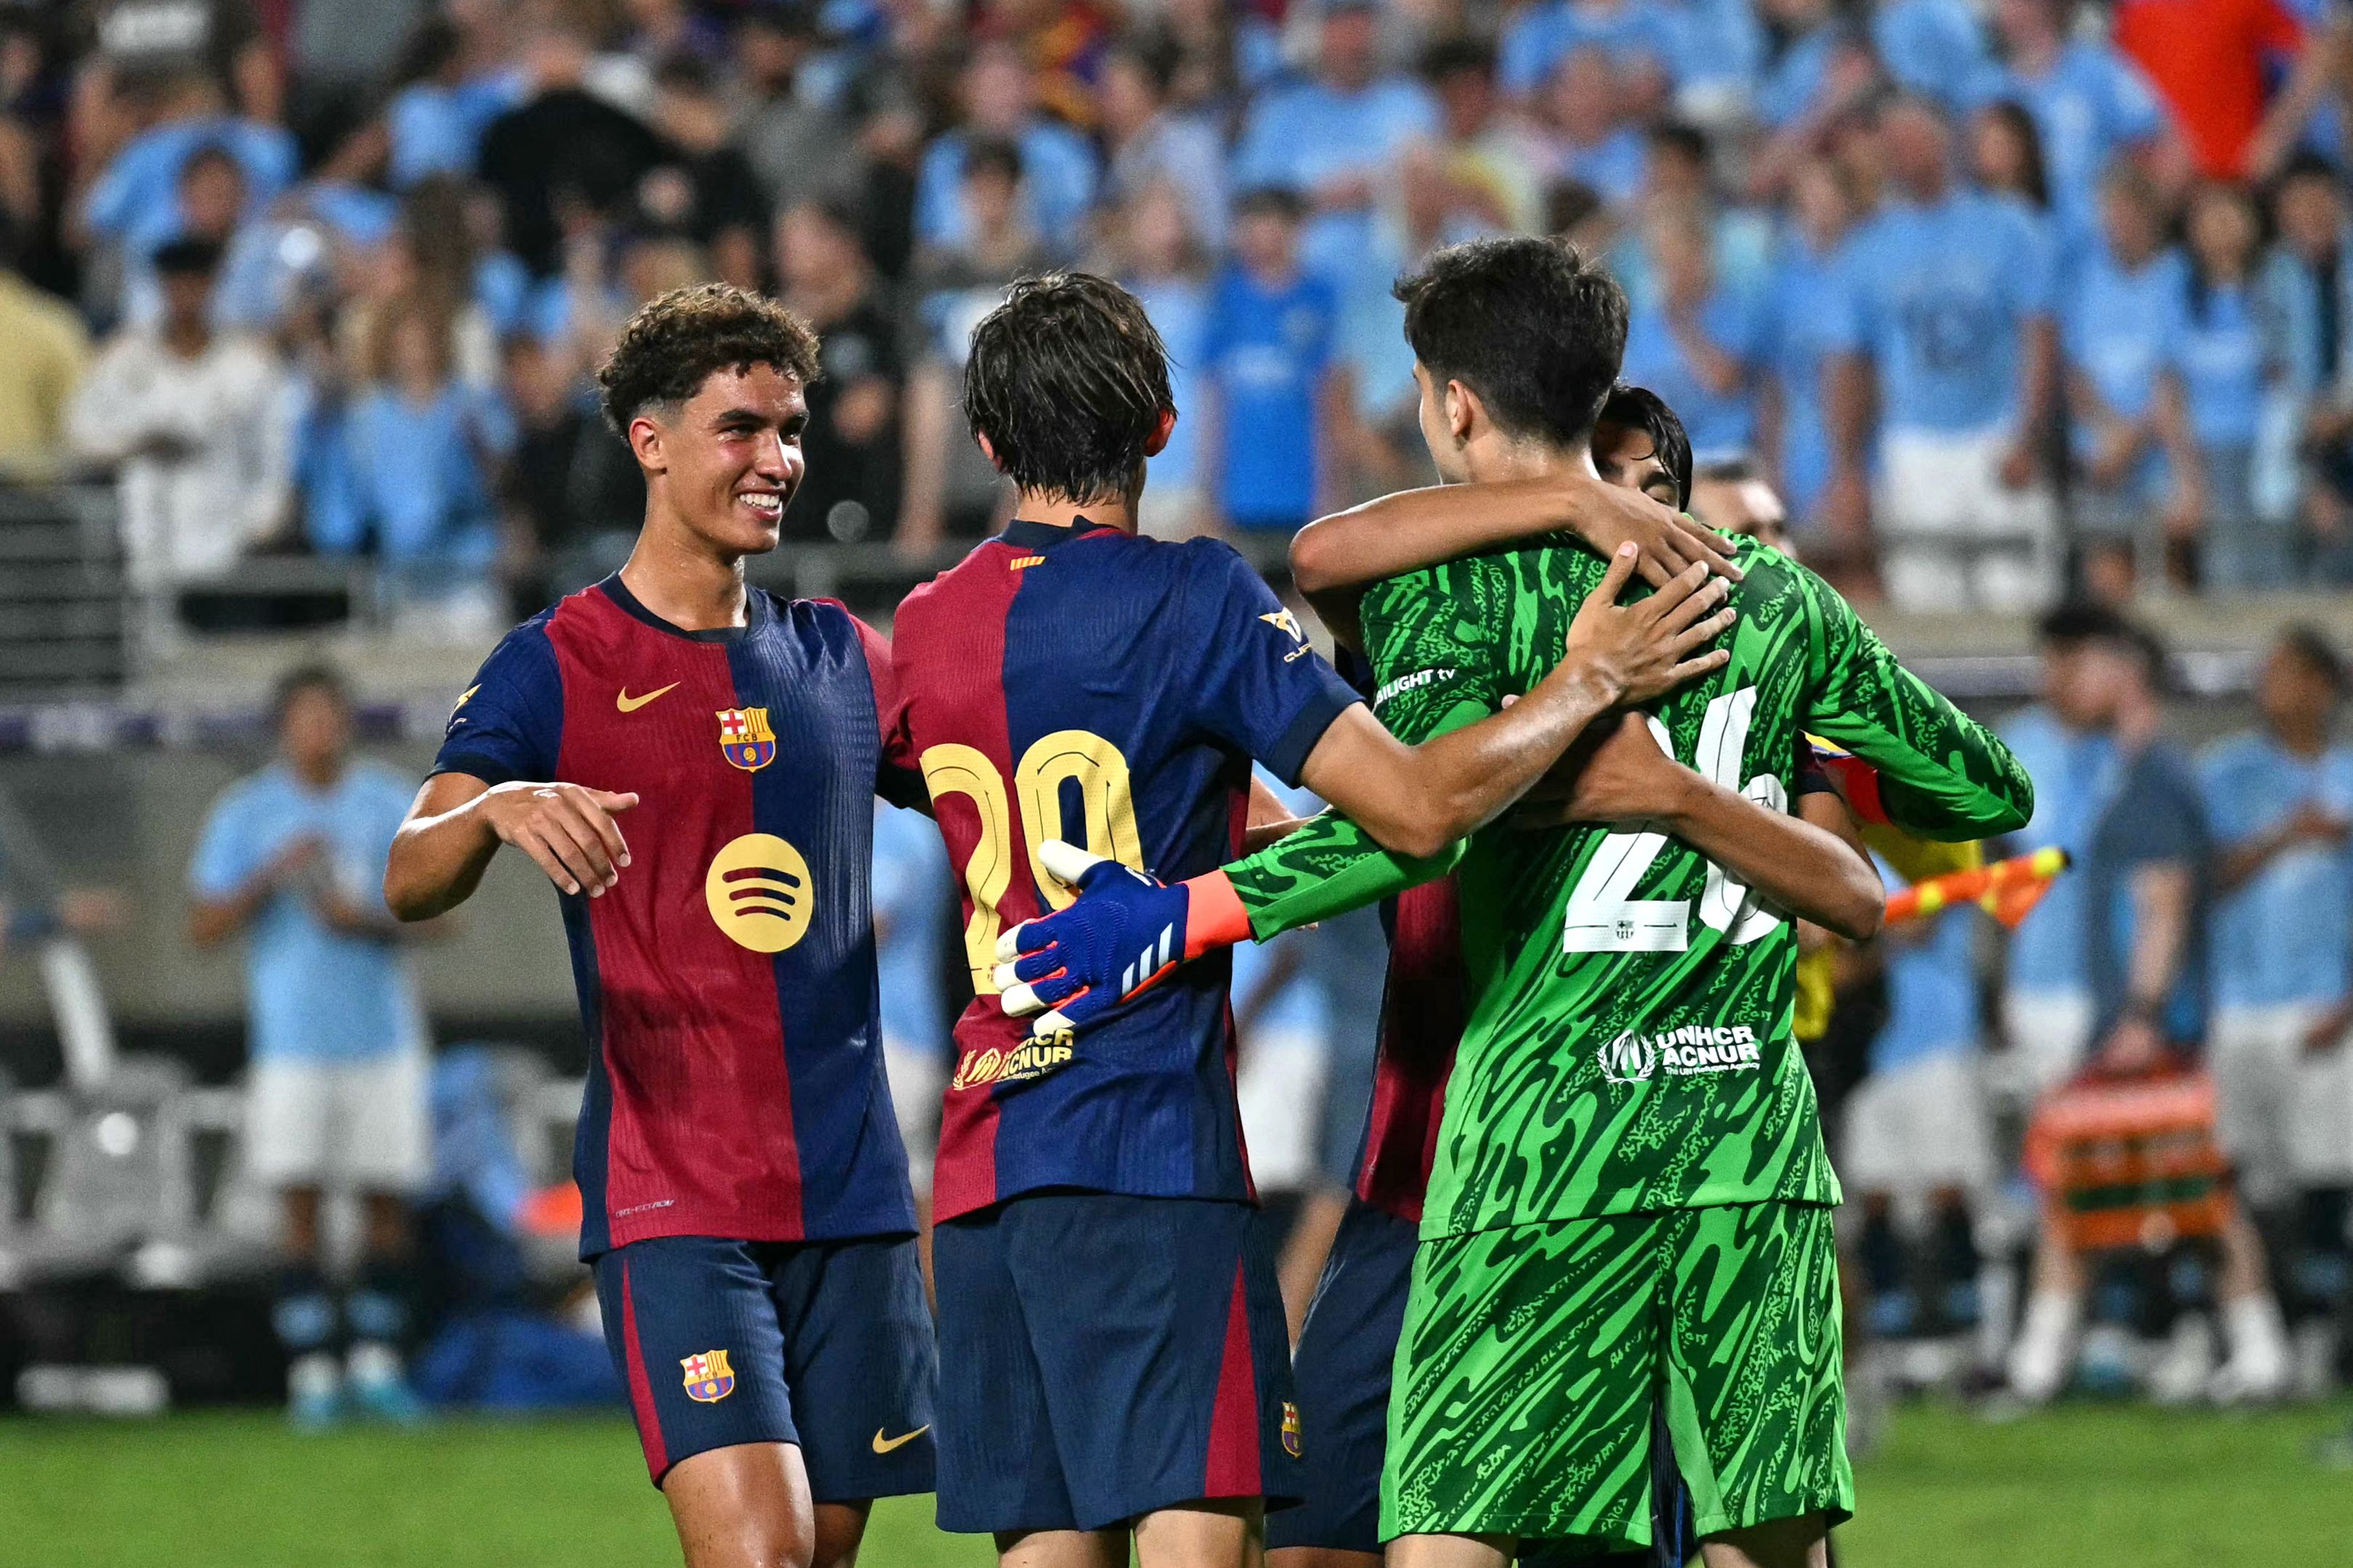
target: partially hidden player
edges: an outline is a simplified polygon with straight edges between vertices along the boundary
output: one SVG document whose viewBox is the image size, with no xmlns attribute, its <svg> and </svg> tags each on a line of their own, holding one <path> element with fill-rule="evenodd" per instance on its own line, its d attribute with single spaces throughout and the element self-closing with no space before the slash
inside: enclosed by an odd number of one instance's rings
<svg viewBox="0 0 2353 1568">
<path fill-rule="evenodd" d="M 438 756 L 393 848 L 385 895 L 402 919 L 426 918 L 466 900 L 503 843 L 529 856 L 558 889 L 591 1059 L 574 1163 L 585 1205 L 581 1253 L 595 1268 L 607 1336 L 628 1390 L 649 1472 L 670 1505 L 689 1568 L 851 1563 L 871 1498 L 931 1489 L 936 1352 L 915 1247 L 908 1166 L 883 1076 L 869 893 L 874 796 L 918 799 L 920 787 L 885 764 L 881 725 L 892 704 L 888 645 L 836 603 L 781 599 L 745 586 L 744 560 L 776 546 L 781 517 L 804 473 L 805 389 L 818 370 L 815 336 L 782 306 L 721 284 L 659 296 L 634 315 L 599 375 L 605 411 L 645 472 L 644 527 L 624 567 L 509 633 L 458 701 Z"/>
<path fill-rule="evenodd" d="M 1828 1526 L 1850 1513 L 1831 1213 L 1839 1197 L 1790 1027 L 1794 934 L 1782 905 L 1640 810 L 1538 833 L 1490 825 L 1458 857 L 1466 1021 L 1438 1131 L 1388 1415 L 1379 1531 L 1392 1565 L 1502 1565 L 1527 1541 L 1620 1550 L 1649 1543 L 1647 1451 L 1658 1401 L 1714 1568 L 1822 1563 Z M 2006 749 L 1899 666 L 1828 585 L 1771 550 L 1742 541 L 1726 666 L 1650 705 L 1641 721 L 1678 762 L 1777 812 L 1785 808 L 1802 731 L 1812 729 L 1878 765 L 1883 803 L 1905 825 L 1967 823 L 1970 837 L 2021 825 L 2031 788 Z M 1580 461 L 1608 378 L 1572 387 L 1556 374 L 1562 359 L 1623 340 L 1624 296 L 1567 246 L 1520 237 L 1454 247 L 1402 284 L 1428 446 L 1448 480 L 1477 480 Z M 1107 866 L 1088 868 L 1078 904 L 1013 935 L 1014 972 L 1061 1027 L 1119 1013 L 1130 995 L 1114 956 L 1166 929 L 1189 952 L 1252 931 L 1261 936 L 1397 891 L 1456 858 L 1404 863 L 1366 839 L 1343 809 L 1223 872 L 1169 888 Z M 1365 595 L 1360 613 L 1385 723 L 1415 742 L 1483 721 L 1542 678 L 1564 646 L 1566 617 L 1607 563 L 1572 544 L 1494 551 L 1389 580 Z"/>
<path fill-rule="evenodd" d="M 978 996 L 956 1026 L 960 1059 L 946 1094 L 934 1188 L 941 1366 L 939 1521 L 948 1531 L 992 1533 L 1006 1565 L 1125 1563 L 1221 1565 L 1257 1560 L 1262 1507 L 1298 1497 L 1300 1447 L 1284 1321 L 1271 1268 L 1248 1241 L 1257 1216 L 1238 1123 L 1226 959 L 1181 969 L 1183 942 L 1149 942 L 1121 962 L 1170 978 L 1146 1003 L 1083 1044 L 1038 1039 L 997 1007 L 992 977 L 999 932 L 1071 897 L 1040 856 L 1050 841 L 1086 842 L 1124 865 L 1210 871 L 1241 842 L 1251 760 L 1360 814 L 1377 840 L 1406 854 L 1437 849 L 1509 807 L 1592 719 L 1623 700 L 1704 674 L 1679 651 L 1720 631 L 1720 587 L 1698 561 L 1632 612 L 1616 603 L 1637 566 L 1630 542 L 1583 596 L 1557 669 L 1506 714 L 1416 749 L 1397 741 L 1307 643 L 1294 617 L 1232 549 L 1209 540 L 1167 544 L 1134 534 L 1145 465 L 1175 422 L 1165 350 L 1135 299 L 1097 278 L 1071 273 L 1021 282 L 974 331 L 964 396 L 976 441 L 1017 488 L 1017 521 L 903 603 L 893 628 L 900 707 L 892 744 L 923 775 L 964 894 L 965 943 Z"/>
<path fill-rule="evenodd" d="M 1391 961 L 1381 1007 L 1374 1092 L 1348 1203 L 1293 1358 L 1306 1450 L 1306 1495 L 1301 1507 L 1273 1515 L 1268 1524 L 1269 1568 L 1377 1568 L 1379 1489 L 1392 1369 L 1446 1083 L 1463 1025 L 1464 982 L 1456 885 L 1451 876 L 1403 891 L 1388 910 Z M 1550 806 L 1570 820 L 1629 799 L 1666 808 L 1672 802 L 1733 870 L 1788 897 L 1790 909 L 1854 940 L 1869 935 L 1883 907 L 1883 889 L 1841 803 L 1819 771 L 1794 779 L 1804 828 L 1668 758 L 1644 729 L 1625 724 L 1596 749 L 1575 752 L 1562 769 L 1564 794 Z M 1452 486 L 1394 495 L 1303 529 L 1293 547 L 1294 576 L 1326 619 L 1354 628 L 1357 598 L 1373 582 L 1511 535 L 1496 531 L 1516 521 L 1530 534 L 1559 529 L 1578 503 L 1578 488 L 1541 473 L 1509 485 Z M 1620 384 L 1604 399 L 1591 436 L 1592 468 L 1604 480 L 1675 508 L 1689 503 L 1691 451 L 1680 420 L 1653 393 Z M 1652 1436 L 1651 1549 L 1585 1562 L 1679 1564 L 1685 1561 L 1687 1498 L 1662 1426 Z M 1546 1561 L 1538 1548 L 1523 1552 L 1524 1563 Z"/>
</svg>

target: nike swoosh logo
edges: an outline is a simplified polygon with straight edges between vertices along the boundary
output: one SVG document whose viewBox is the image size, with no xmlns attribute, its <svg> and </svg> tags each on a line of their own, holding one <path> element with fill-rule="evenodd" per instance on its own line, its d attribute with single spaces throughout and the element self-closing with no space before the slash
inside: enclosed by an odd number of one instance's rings
<svg viewBox="0 0 2353 1568">
<path fill-rule="evenodd" d="M 622 714 L 633 712 L 660 697 L 675 688 L 681 682 L 674 682 L 635 698 L 630 697 L 625 687 L 617 694 L 616 706 Z"/>
<path fill-rule="evenodd" d="M 927 1424 L 899 1436 L 886 1439 L 883 1428 L 879 1427 L 872 1440 L 872 1451 L 878 1455 L 889 1454 L 928 1431 L 929 1427 Z"/>
</svg>

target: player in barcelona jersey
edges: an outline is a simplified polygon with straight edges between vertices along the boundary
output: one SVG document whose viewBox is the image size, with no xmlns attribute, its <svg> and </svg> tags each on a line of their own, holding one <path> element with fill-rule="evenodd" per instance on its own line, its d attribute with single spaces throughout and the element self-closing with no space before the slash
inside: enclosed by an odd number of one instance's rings
<svg viewBox="0 0 2353 1568">
<path fill-rule="evenodd" d="M 1268 1522 L 1269 1568 L 1378 1568 L 1378 1499 L 1391 1377 L 1437 1130 L 1465 1014 L 1457 888 L 1451 876 L 1405 890 L 1387 911 L 1392 959 L 1381 1006 L 1374 1089 L 1349 1200 L 1293 1357 L 1306 1449 L 1306 1498 Z M 1631 803 L 1662 816 L 1791 910 L 1852 939 L 1867 935 L 1879 919 L 1884 892 L 1843 805 L 1817 770 L 1793 780 L 1805 828 L 1670 760 L 1641 728 L 1623 723 L 1597 746 L 1574 748 L 1555 781 L 1538 786 L 1546 809 L 1572 818 L 1606 816 Z M 1595 499 L 1577 470 L 1522 480 L 1402 492 L 1324 521 L 1303 531 L 1293 551 L 1294 578 L 1353 653 L 1358 597 L 1374 581 L 1514 537 L 1580 527 Z M 1646 389 L 1618 385 L 1604 401 L 1591 437 L 1593 466 L 1604 482 L 1672 508 L 1688 504 L 1692 469 L 1689 442 L 1675 414 Z M 1650 1551 L 1556 1558 L 1621 1567 L 1685 1562 L 1689 1503 L 1662 1425 L 1653 1421 Z M 1536 1548 L 1521 1554 L 1529 1564 L 1556 1561 Z"/>
<path fill-rule="evenodd" d="M 386 899 L 402 918 L 424 918 L 464 900 L 502 843 L 522 849 L 557 886 L 591 1057 L 574 1163 L 585 1206 L 581 1252 L 595 1268 L 607 1339 L 627 1387 L 649 1471 L 669 1502 L 690 1568 L 850 1563 L 871 1498 L 931 1489 L 935 1349 L 916 1254 L 908 1166 L 884 1081 L 869 897 L 873 796 L 920 794 L 884 761 L 881 724 L 892 705 L 889 647 L 837 604 L 781 600 L 745 586 L 744 559 L 772 548 L 803 468 L 804 389 L 818 368 L 816 338 L 781 306 L 721 284 L 661 295 L 633 316 L 599 376 L 605 410 L 645 470 L 644 530 L 622 570 L 509 633 L 458 701 L 440 753 L 396 843 Z"/>
<path fill-rule="evenodd" d="M 1845 1456 L 1831 1211 L 1839 1197 L 1790 1027 L 1794 934 L 1785 913 L 1709 852 L 1620 804 L 1609 822 L 1481 829 L 1458 858 L 1466 1016 L 1435 1144 L 1388 1417 L 1380 1528 L 1390 1563 L 1501 1566 L 1525 1541 L 1641 1546 L 1649 1534 L 1645 1454 L 1659 1402 L 1712 1565 L 1820 1563 L 1828 1528 L 1853 1507 Z M 2006 749 L 1898 666 L 1833 591 L 1775 551 L 1742 541 L 1726 666 L 1651 704 L 1639 721 L 1665 752 L 1711 782 L 1783 810 L 1803 730 L 1816 731 L 1873 762 L 1891 816 L 1974 836 L 2021 826 L 2032 792 Z M 1535 238 L 1459 246 L 1402 284 L 1425 435 L 1443 478 L 1478 481 L 1579 463 L 1608 377 L 1578 384 L 1557 370 L 1604 343 L 1612 371 L 1624 326 L 1623 295 L 1565 246 Z M 1606 563 L 1572 545 L 1547 543 L 1481 554 L 1384 582 L 1361 605 L 1383 720 L 1409 741 L 1482 721 L 1545 674 L 1566 644 L 1567 616 Z M 1124 1016 L 1127 994 L 1113 955 L 1164 926 L 1230 935 L 1229 899 L 1261 936 L 1398 889 L 1451 858 L 1405 865 L 1330 814 L 1259 856 L 1176 888 L 1093 867 L 1079 903 L 1014 936 L 1014 973 L 1065 1026 Z"/>
<path fill-rule="evenodd" d="M 1098 278 L 1070 274 L 1022 282 L 974 331 L 964 396 L 977 441 L 1017 487 L 1017 521 L 903 603 L 893 631 L 900 695 L 893 754 L 923 773 L 965 894 L 965 941 L 978 996 L 957 1026 L 960 1058 L 945 1099 L 934 1189 L 941 1365 L 939 1520 L 945 1529 L 994 1533 L 1005 1563 L 1092 1564 L 1126 1560 L 1129 1534 L 1146 1566 L 1254 1562 L 1262 1507 L 1297 1497 L 1300 1437 L 1275 1281 L 1248 1237 L 1256 1218 L 1236 1106 L 1225 961 L 1189 966 L 1182 931 L 1147 932 L 1122 957 L 1135 989 L 1167 976 L 1134 1012 L 1083 1043 L 1029 1038 L 990 994 L 999 931 L 1070 900 L 1041 847 L 1082 840 L 1126 865 L 1211 870 L 1242 841 L 1251 758 L 1359 814 L 1377 840 L 1403 852 L 1436 849 L 1507 807 L 1592 719 L 1630 692 L 1660 691 L 1713 667 L 1683 653 L 1720 629 L 1719 594 L 1697 565 L 1634 609 L 1617 604 L 1637 558 L 1630 544 L 1586 597 L 1559 668 L 1508 713 L 1415 749 L 1398 742 L 1314 651 L 1275 596 L 1229 548 L 1210 541 L 1162 544 L 1133 532 L 1146 459 L 1174 426 L 1165 351 L 1135 300 Z"/>
</svg>

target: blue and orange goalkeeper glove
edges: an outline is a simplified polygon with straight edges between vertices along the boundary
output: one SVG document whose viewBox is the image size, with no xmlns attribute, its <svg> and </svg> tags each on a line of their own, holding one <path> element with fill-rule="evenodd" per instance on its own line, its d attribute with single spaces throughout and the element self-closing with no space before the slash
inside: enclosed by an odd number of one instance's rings
<svg viewBox="0 0 2353 1568">
<path fill-rule="evenodd" d="M 1250 938 L 1249 921 L 1239 896 L 1221 869 L 1173 885 L 1057 839 L 1039 846 L 1039 858 L 1052 875 L 1079 892 L 1076 901 L 1064 910 L 1018 925 L 999 937 L 995 977 L 1004 1012 L 1015 1016 L 1035 1016 L 1031 1034 L 1042 1037 L 1082 1028 L 1151 987 L 1181 963 Z"/>
</svg>

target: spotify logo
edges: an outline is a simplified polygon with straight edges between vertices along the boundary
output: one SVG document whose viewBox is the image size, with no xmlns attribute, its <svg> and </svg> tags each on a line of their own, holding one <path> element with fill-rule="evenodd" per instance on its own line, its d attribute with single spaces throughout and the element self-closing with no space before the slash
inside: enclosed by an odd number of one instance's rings
<svg viewBox="0 0 2353 1568">
<path fill-rule="evenodd" d="M 773 953 L 789 949 L 805 935 L 811 917 L 813 891 L 809 869 L 802 854 L 784 838 L 755 832 L 733 839 L 716 855 L 706 874 L 704 892 L 710 913 L 720 929 L 735 942 L 755 952 Z"/>
</svg>

